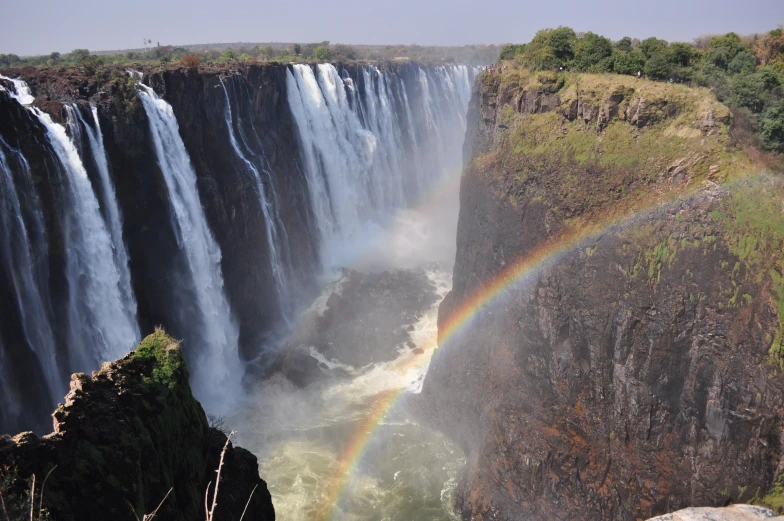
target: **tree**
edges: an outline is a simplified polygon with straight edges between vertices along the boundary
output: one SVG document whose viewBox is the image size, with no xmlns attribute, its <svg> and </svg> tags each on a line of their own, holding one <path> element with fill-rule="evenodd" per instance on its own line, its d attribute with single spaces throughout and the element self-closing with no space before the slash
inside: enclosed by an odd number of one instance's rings
<svg viewBox="0 0 784 521">
<path fill-rule="evenodd" d="M 686 43 L 678 42 L 674 42 L 669 44 L 666 50 L 666 57 L 673 65 L 687 67 L 690 65 L 694 51 L 692 46 Z"/>
<path fill-rule="evenodd" d="M 740 52 L 731 60 L 727 66 L 727 71 L 731 74 L 748 74 L 753 72 L 756 67 L 756 58 L 754 54 L 745 50 Z"/>
<path fill-rule="evenodd" d="M 596 66 L 605 59 L 612 55 L 612 42 L 607 38 L 590 32 L 577 39 L 574 45 L 574 65 L 577 70 L 586 71 Z M 603 72 L 607 70 L 607 65 L 601 68 Z"/>
<path fill-rule="evenodd" d="M 332 54 L 328 46 L 320 45 L 314 49 L 313 54 L 313 58 L 319 61 L 327 61 L 331 59 Z"/>
<path fill-rule="evenodd" d="M 293 49 L 292 48 L 294 55 L 298 56 L 301 54 L 302 50 L 302 48 L 300 44 L 294 44 Z"/>
<path fill-rule="evenodd" d="M 197 69 L 200 62 L 200 57 L 196 54 L 188 54 L 181 59 L 180 62 L 183 67 L 194 70 Z"/>
<path fill-rule="evenodd" d="M 257 47 L 257 55 L 261 58 L 267 60 L 271 60 L 275 54 L 274 50 L 271 46 L 267 45 L 268 46 L 261 46 Z"/>
<path fill-rule="evenodd" d="M 53 52 L 49 54 L 49 59 L 56 63 L 57 62 L 60 60 L 61 56 L 62 55 L 58 52 Z"/>
<path fill-rule="evenodd" d="M 637 75 L 637 73 L 643 71 L 645 67 L 645 57 L 640 51 L 635 49 L 630 52 L 616 52 L 614 55 L 614 60 L 613 69 L 615 73 L 630 75 Z"/>
<path fill-rule="evenodd" d="M 337 44 L 331 47 L 331 51 L 332 59 L 338 61 L 351 61 L 357 59 L 357 53 L 355 48 L 347 45 L 341 44 Z"/>
<path fill-rule="evenodd" d="M 509 60 L 514 58 L 516 54 L 517 50 L 517 46 L 513 44 L 506 44 L 502 47 L 499 59 L 502 60 Z"/>
<path fill-rule="evenodd" d="M 662 50 L 652 55 L 647 61 L 645 67 L 645 72 L 646 76 L 656 79 L 664 79 L 668 77 L 672 67 L 663 50 Z"/>
<path fill-rule="evenodd" d="M 664 51 L 667 47 L 667 43 L 665 40 L 661 40 L 654 37 L 652 37 L 642 40 L 638 46 L 638 48 L 643 54 L 647 59 L 649 59 L 656 54 Z"/>
<path fill-rule="evenodd" d="M 616 50 L 626 52 L 630 52 L 633 48 L 632 43 L 632 39 L 626 35 L 616 42 L 614 46 Z"/>
<path fill-rule="evenodd" d="M 227 48 L 221 55 L 219 59 L 220 61 L 225 62 L 233 62 L 237 60 L 237 56 L 235 51 L 231 48 Z"/>
<path fill-rule="evenodd" d="M 753 112 L 758 113 L 763 110 L 765 103 L 765 97 L 767 93 L 765 82 L 765 78 L 760 74 L 736 75 L 732 80 L 732 90 L 731 101 L 733 105 L 747 108 Z"/>
<path fill-rule="evenodd" d="M 784 101 L 783 99 L 762 114 L 759 121 L 759 132 L 763 140 L 764 145 L 766 148 L 780 152 L 784 152 Z"/>
<path fill-rule="evenodd" d="M 521 59 L 522 64 L 535 70 L 554 69 L 565 66 L 574 58 L 574 44 L 576 40 L 576 35 L 573 29 L 563 26 L 556 29 L 546 29 L 538 31 L 532 40 L 526 47 Z"/>
<path fill-rule="evenodd" d="M 75 49 L 70 53 L 70 57 L 72 61 L 78 64 L 87 59 L 90 55 L 90 51 L 87 49 Z"/>
</svg>

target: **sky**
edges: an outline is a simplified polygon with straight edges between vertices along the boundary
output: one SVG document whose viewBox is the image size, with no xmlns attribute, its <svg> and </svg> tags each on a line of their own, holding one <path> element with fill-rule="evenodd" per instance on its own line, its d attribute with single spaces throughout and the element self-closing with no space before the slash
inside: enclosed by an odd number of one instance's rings
<svg viewBox="0 0 784 521">
<path fill-rule="evenodd" d="M 784 0 L 536 0 L 210 0 L 29 0 L 21 1 L 3 0 L 0 4 L 0 53 L 14 53 L 20 56 L 70 51 L 76 48 L 103 50 L 139 48 L 147 38 L 162 45 L 232 42 L 312 42 L 328 40 L 333 43 L 450 45 L 528 42 L 538 29 L 566 25 L 578 31 L 591 31 L 616 39 L 626 35 L 641 38 L 655 36 L 671 41 L 690 41 L 698 35 L 734 31 L 741 34 L 767 31 L 784 23 Z"/>
</svg>

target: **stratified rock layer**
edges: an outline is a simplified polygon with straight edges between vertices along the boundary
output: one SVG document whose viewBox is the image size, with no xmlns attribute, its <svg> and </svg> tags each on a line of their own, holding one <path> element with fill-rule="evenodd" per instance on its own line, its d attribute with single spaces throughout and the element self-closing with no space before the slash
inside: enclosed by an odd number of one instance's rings
<svg viewBox="0 0 784 521">
<path fill-rule="evenodd" d="M 205 519 L 204 498 L 208 483 L 214 483 L 226 435 L 210 427 L 202 407 L 192 395 L 188 380 L 188 372 L 178 344 L 160 330 L 144 339 L 136 350 L 120 360 L 105 364 L 90 377 L 82 373 L 73 375 L 69 394 L 53 414 L 54 432 L 40 438 L 30 432 L 0 439 L 0 468 L 11 480 L 3 495 L 7 498 L 24 498 L 30 476 L 35 475 L 39 484 L 51 470 L 44 489 L 43 505 L 57 521 L 110 519 L 133 521 L 154 511 L 170 489 L 170 493 L 159 509 L 155 518 L 186 521 Z M 273 521 L 275 514 L 265 482 L 259 478 L 257 459 L 250 452 L 229 444 L 224 460 L 215 515 L 216 520 L 237 520 L 255 488 L 244 520 Z"/>
<path fill-rule="evenodd" d="M 740 181 L 750 165 L 743 154 L 728 147 L 728 112 L 707 91 L 607 75 L 552 75 L 513 71 L 481 77 L 470 105 L 453 289 L 440 308 L 440 345 L 425 381 L 423 400 L 429 418 L 458 441 L 469 455 L 469 466 L 457 492 L 457 507 L 465 520 L 640 520 L 687 506 L 716 506 L 762 498 L 770 492 L 782 467 L 781 416 L 784 399 L 780 362 L 782 244 L 780 180 Z M 540 252 L 545 260 L 516 279 L 494 302 L 474 315 L 468 327 L 454 334 L 452 320 L 504 271 Z"/>
</svg>

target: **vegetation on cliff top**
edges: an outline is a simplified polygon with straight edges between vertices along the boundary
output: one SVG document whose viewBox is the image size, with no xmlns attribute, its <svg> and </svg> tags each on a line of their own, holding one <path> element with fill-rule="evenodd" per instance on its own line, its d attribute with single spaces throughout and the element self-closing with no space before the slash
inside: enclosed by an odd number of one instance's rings
<svg viewBox="0 0 784 521">
<path fill-rule="evenodd" d="M 513 60 L 532 70 L 567 70 L 598 73 L 613 73 L 633 76 L 642 75 L 648 78 L 711 88 L 720 101 L 732 108 L 738 122 L 756 133 L 760 145 L 768 149 L 784 152 L 784 33 L 780 27 L 765 34 L 756 34 L 743 38 L 734 33 L 697 38 L 693 43 L 669 42 L 653 37 L 642 40 L 625 37 L 615 42 L 594 33 L 578 33 L 567 27 L 540 30 L 530 43 L 519 45 L 507 44 L 501 51 L 501 60 Z"/>
<path fill-rule="evenodd" d="M 370 61 L 374 62 L 415 61 L 421 63 L 454 63 L 481 64 L 494 63 L 501 49 L 494 45 L 472 45 L 448 47 L 444 46 L 390 45 L 376 46 L 335 44 L 325 41 L 312 43 L 272 44 L 239 44 L 235 47 L 218 45 L 171 46 L 167 45 L 152 47 L 143 51 L 137 50 L 114 53 L 92 53 L 86 49 L 78 49 L 66 54 L 55 52 L 45 55 L 22 58 L 13 54 L 0 54 L 0 68 L 9 67 L 17 68 L 29 66 L 65 69 L 77 67 L 89 75 L 104 66 L 113 65 L 133 66 L 181 63 L 188 68 L 202 64 L 215 64 L 238 63 L 335 61 L 339 62 Z"/>
</svg>

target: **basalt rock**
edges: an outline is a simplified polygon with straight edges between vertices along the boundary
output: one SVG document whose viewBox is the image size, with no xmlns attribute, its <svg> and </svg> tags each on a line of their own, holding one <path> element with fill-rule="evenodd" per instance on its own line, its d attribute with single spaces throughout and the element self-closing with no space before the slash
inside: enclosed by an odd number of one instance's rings
<svg viewBox="0 0 784 521">
<path fill-rule="evenodd" d="M 227 435 L 209 426 L 202 407 L 191 394 L 187 370 L 178 343 L 159 330 L 142 341 L 136 350 L 120 360 L 105 364 L 90 376 L 81 373 L 72 375 L 70 392 L 53 413 L 55 431 L 40 438 L 31 432 L 0 438 L 0 467 L 4 480 L 3 494 L 9 508 L 15 510 L 27 504 L 26 494 L 31 477 L 36 476 L 38 487 L 37 501 L 57 520 L 110 519 L 133 521 L 153 512 L 160 503 L 156 518 L 182 520 L 205 519 L 204 498 L 209 483 L 214 482 Z M 259 478 L 257 460 L 250 452 L 229 443 L 223 462 L 215 519 L 238 520 L 250 497 L 245 519 L 274 521 L 274 511 L 265 482 Z"/>
<path fill-rule="evenodd" d="M 728 149 L 727 109 L 706 92 L 616 76 L 566 75 L 555 110 L 520 113 L 514 103 L 499 104 L 501 84 L 526 89 L 536 79 L 518 72 L 479 78 L 469 109 L 453 289 L 440 306 L 438 323 L 442 342 L 431 363 L 420 402 L 426 418 L 460 443 L 470 462 L 457 490 L 456 507 L 465 520 L 637 520 L 692 506 L 722 506 L 730 502 L 764 501 L 774 506 L 784 459 L 781 418 L 784 410 L 784 379 L 781 368 L 782 311 L 780 287 L 783 237 L 779 228 L 782 182 L 775 176 L 760 183 L 739 180 L 753 167 L 741 152 Z M 457 332 L 448 329 L 455 313 L 471 321 Z M 703 121 L 707 109 L 714 113 L 709 129 Z M 736 180 L 721 188 L 713 180 Z M 514 100 L 513 88 L 504 98 Z"/>
</svg>

